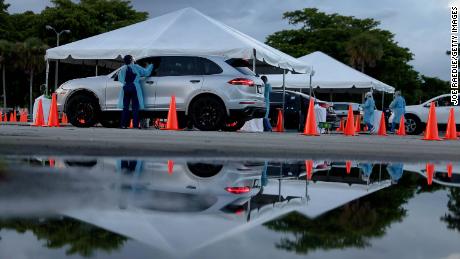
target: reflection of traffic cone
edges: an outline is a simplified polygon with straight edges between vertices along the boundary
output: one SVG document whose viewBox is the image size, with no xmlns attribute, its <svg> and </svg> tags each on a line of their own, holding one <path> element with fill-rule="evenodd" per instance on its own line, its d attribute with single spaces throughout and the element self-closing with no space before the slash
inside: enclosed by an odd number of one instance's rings
<svg viewBox="0 0 460 259">
<path fill-rule="evenodd" d="M 49 159 L 49 164 L 51 168 L 54 168 L 55 166 L 55 160 L 53 159 Z"/>
<path fill-rule="evenodd" d="M 444 139 L 451 140 L 456 140 L 458 139 L 457 135 L 455 117 L 454 112 L 454 108 L 451 108 L 449 113 L 449 117 L 447 125 L 446 133 Z"/>
<path fill-rule="evenodd" d="M 345 125 L 344 134 L 344 135 L 348 136 L 352 136 L 356 135 L 355 132 L 354 118 L 353 114 L 352 107 L 353 106 L 349 105 L 348 112 L 347 120 Z"/>
<path fill-rule="evenodd" d="M 439 138 L 438 131 L 438 126 L 437 122 L 436 113 L 434 102 L 431 102 L 426 128 L 423 140 L 442 140 Z"/>
<path fill-rule="evenodd" d="M 319 135 L 318 133 L 316 119 L 314 108 L 314 102 L 312 98 L 310 98 L 309 106 L 307 115 L 306 122 L 304 129 L 303 135 L 313 136 L 317 136 Z"/>
<path fill-rule="evenodd" d="M 64 124 L 68 124 L 68 119 L 66 113 L 64 113 L 62 114 L 61 123 Z"/>
<path fill-rule="evenodd" d="M 361 117 L 359 114 L 356 119 L 355 130 L 357 133 L 361 132 Z"/>
<path fill-rule="evenodd" d="M 339 128 L 336 129 L 337 132 L 341 131 L 342 133 L 344 129 L 343 120 L 343 118 L 341 118 L 340 121 Z"/>
<path fill-rule="evenodd" d="M 281 109 L 278 109 L 278 112 L 277 123 L 276 127 L 274 131 L 277 132 L 284 132 L 283 121 L 283 114 Z"/>
<path fill-rule="evenodd" d="M 307 180 L 311 180 L 312 176 L 313 166 L 313 160 L 305 160 L 305 164 L 307 176 Z"/>
<path fill-rule="evenodd" d="M 349 174 L 351 173 L 351 168 L 352 162 L 348 160 L 347 162 L 346 160 L 346 173 Z"/>
<path fill-rule="evenodd" d="M 426 173 L 427 181 L 428 185 L 432 185 L 433 178 L 434 172 L 435 169 L 434 164 L 430 163 L 427 163 L 426 166 Z"/>
<path fill-rule="evenodd" d="M 382 111 L 381 115 L 380 126 L 379 124 L 378 135 L 381 136 L 387 136 L 386 129 L 386 124 L 384 114 Z"/>
<path fill-rule="evenodd" d="M 452 163 L 448 163 L 447 165 L 447 169 L 448 177 L 451 178 L 452 176 L 453 169 L 453 165 Z"/>
<path fill-rule="evenodd" d="M 399 129 L 397 131 L 397 135 L 401 136 L 405 136 L 406 135 L 405 124 L 405 120 L 403 115 L 402 114 L 399 125 Z"/>
<path fill-rule="evenodd" d="M 168 113 L 167 122 L 165 130 L 179 130 L 178 125 L 177 115 L 176 106 L 176 102 L 174 94 L 172 97 L 171 95 L 170 105 Z"/>
<path fill-rule="evenodd" d="M 172 160 L 168 160 L 167 163 L 168 170 L 168 174 L 173 174 L 174 166 L 174 161 Z"/>
<path fill-rule="evenodd" d="M 59 116 L 57 108 L 57 102 L 56 95 L 54 92 L 52 95 L 52 100 L 50 109 L 49 113 L 48 122 L 48 126 L 51 127 L 59 127 Z"/>
<path fill-rule="evenodd" d="M 39 99 L 38 104 L 38 106 L 36 111 L 35 120 L 33 126 L 44 126 L 45 124 L 43 114 L 42 99 Z"/>
</svg>

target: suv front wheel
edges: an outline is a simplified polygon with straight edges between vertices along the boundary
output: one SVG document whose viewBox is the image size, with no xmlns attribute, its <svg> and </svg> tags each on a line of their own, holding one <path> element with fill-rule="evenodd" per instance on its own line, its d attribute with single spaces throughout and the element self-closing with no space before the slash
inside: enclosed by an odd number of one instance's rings
<svg viewBox="0 0 460 259">
<path fill-rule="evenodd" d="M 97 116 L 100 111 L 97 101 L 94 97 L 91 97 L 85 94 L 76 94 L 68 101 L 66 110 L 69 121 L 73 126 L 78 127 L 90 127 L 94 126 L 97 122 Z"/>
<path fill-rule="evenodd" d="M 204 131 L 216 131 L 221 129 L 225 121 L 226 113 L 225 108 L 221 101 L 214 97 L 208 96 L 200 97 L 200 98 L 193 102 L 190 110 L 190 114 L 194 125 L 197 129 Z"/>
</svg>

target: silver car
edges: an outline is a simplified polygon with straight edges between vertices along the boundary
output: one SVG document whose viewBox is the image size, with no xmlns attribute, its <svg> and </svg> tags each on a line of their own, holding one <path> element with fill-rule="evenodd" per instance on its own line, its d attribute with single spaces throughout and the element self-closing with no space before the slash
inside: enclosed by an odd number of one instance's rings
<svg viewBox="0 0 460 259">
<path fill-rule="evenodd" d="M 159 56 L 140 59 L 137 63 L 143 66 L 149 63 L 154 64 L 154 69 L 149 77 L 142 78 L 141 82 L 143 90 L 145 109 L 141 111 L 141 117 L 148 118 L 167 118 L 171 96 L 175 96 L 180 127 L 194 126 L 200 130 L 223 130 L 234 131 L 242 127 L 246 121 L 255 118 L 263 118 L 266 109 L 264 99 L 264 85 L 262 80 L 248 68 L 249 64 L 246 60 L 238 59 L 228 59 L 218 56 Z M 58 110 L 66 112 L 71 124 L 78 127 L 90 127 L 99 122 L 106 127 L 118 127 L 121 113 L 121 109 L 117 107 L 119 94 L 123 87 L 117 77 L 119 69 L 108 75 L 71 80 L 63 84 L 56 90 L 58 106 Z"/>
</svg>

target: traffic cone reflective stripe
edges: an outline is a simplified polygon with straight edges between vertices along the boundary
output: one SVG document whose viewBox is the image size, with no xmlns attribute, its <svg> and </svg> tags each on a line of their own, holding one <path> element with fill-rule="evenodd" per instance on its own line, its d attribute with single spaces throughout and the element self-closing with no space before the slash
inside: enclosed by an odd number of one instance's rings
<svg viewBox="0 0 460 259">
<path fill-rule="evenodd" d="M 45 123 L 44 120 L 43 112 L 42 99 L 39 99 L 37 106 L 38 105 L 36 112 L 35 119 L 33 126 L 44 126 Z"/>
<path fill-rule="evenodd" d="M 316 118 L 314 108 L 314 102 L 312 98 L 310 98 L 309 106 L 307 115 L 306 122 L 304 129 L 303 135 L 314 136 L 318 136 L 319 134 L 317 128 Z"/>
<path fill-rule="evenodd" d="M 386 124 L 384 114 L 382 111 L 381 115 L 380 126 L 379 124 L 378 135 L 381 136 L 387 136 L 386 129 Z"/>
<path fill-rule="evenodd" d="M 346 161 L 346 173 L 349 174 L 351 173 L 351 161 Z"/>
<path fill-rule="evenodd" d="M 171 95 L 170 105 L 168 113 L 167 122 L 165 130 L 179 130 L 178 125 L 177 115 L 176 106 L 176 102 L 174 94 L 172 97 Z"/>
<path fill-rule="evenodd" d="M 56 93 L 52 93 L 52 98 L 50 110 L 48 120 L 48 126 L 51 127 L 59 127 L 59 116 L 57 108 L 57 99 Z"/>
<path fill-rule="evenodd" d="M 452 163 L 448 163 L 447 165 L 447 169 L 448 177 L 451 178 L 452 176 L 453 169 L 453 165 Z"/>
<path fill-rule="evenodd" d="M 284 132 L 283 122 L 284 118 L 283 120 L 283 114 L 281 109 L 278 109 L 277 125 L 276 126 L 275 131 L 278 132 Z"/>
<path fill-rule="evenodd" d="M 167 163 L 168 170 L 168 174 L 171 174 L 169 175 L 173 174 L 174 168 L 174 161 L 172 160 L 168 160 Z"/>
<path fill-rule="evenodd" d="M 311 180 L 312 176 L 313 168 L 313 160 L 305 160 L 305 164 L 307 177 L 307 180 Z"/>
<path fill-rule="evenodd" d="M 457 134 L 455 118 L 454 112 L 454 108 L 451 108 L 449 113 L 449 117 L 447 125 L 446 133 L 444 139 L 449 140 L 456 140 L 458 139 Z"/>
<path fill-rule="evenodd" d="M 397 135 L 402 136 L 406 136 L 405 124 L 405 120 L 403 115 L 402 114 L 399 125 L 399 129 L 397 131 Z"/>
<path fill-rule="evenodd" d="M 438 126 L 437 122 L 436 113 L 434 102 L 431 102 L 426 128 L 423 140 L 442 140 L 439 138 L 438 131 Z"/>
<path fill-rule="evenodd" d="M 430 163 L 427 163 L 426 166 L 426 173 L 427 181 L 428 185 L 432 185 L 433 178 L 434 172 L 435 169 L 434 164 Z"/>
<path fill-rule="evenodd" d="M 344 135 L 347 136 L 354 136 L 356 135 L 355 130 L 354 118 L 352 108 L 351 104 L 350 106 L 349 104 L 348 113 L 347 119 L 344 131 Z"/>
</svg>

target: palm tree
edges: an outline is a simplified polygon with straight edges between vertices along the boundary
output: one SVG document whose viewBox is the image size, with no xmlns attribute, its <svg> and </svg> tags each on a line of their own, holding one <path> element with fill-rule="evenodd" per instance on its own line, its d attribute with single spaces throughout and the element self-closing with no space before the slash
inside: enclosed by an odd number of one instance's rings
<svg viewBox="0 0 460 259">
<path fill-rule="evenodd" d="M 33 96 L 33 83 L 34 75 L 39 71 L 43 70 L 45 66 L 44 54 L 48 46 L 41 41 L 40 39 L 36 38 L 28 38 L 25 42 L 21 43 L 17 43 L 17 48 L 19 58 L 18 60 L 18 64 L 29 76 L 29 90 L 30 92 L 29 97 L 30 103 L 29 107 L 29 111 L 32 112 Z"/>
<path fill-rule="evenodd" d="M 352 66 L 356 68 L 360 67 L 361 72 L 365 73 L 364 72 L 366 64 L 370 67 L 374 67 L 377 61 L 381 59 L 383 55 L 383 47 L 379 38 L 372 34 L 373 33 L 365 32 L 352 37 L 347 43 L 346 46 L 346 50 L 350 58 L 350 62 Z"/>
<path fill-rule="evenodd" d="M 9 42 L 5 40 L 0 40 L 0 67 L 2 70 L 2 76 L 3 96 L 3 108 L 6 108 L 7 103 L 6 90 L 6 72 L 5 74 L 6 68 L 6 63 L 9 57 L 11 57 L 12 49 L 12 44 Z"/>
</svg>

